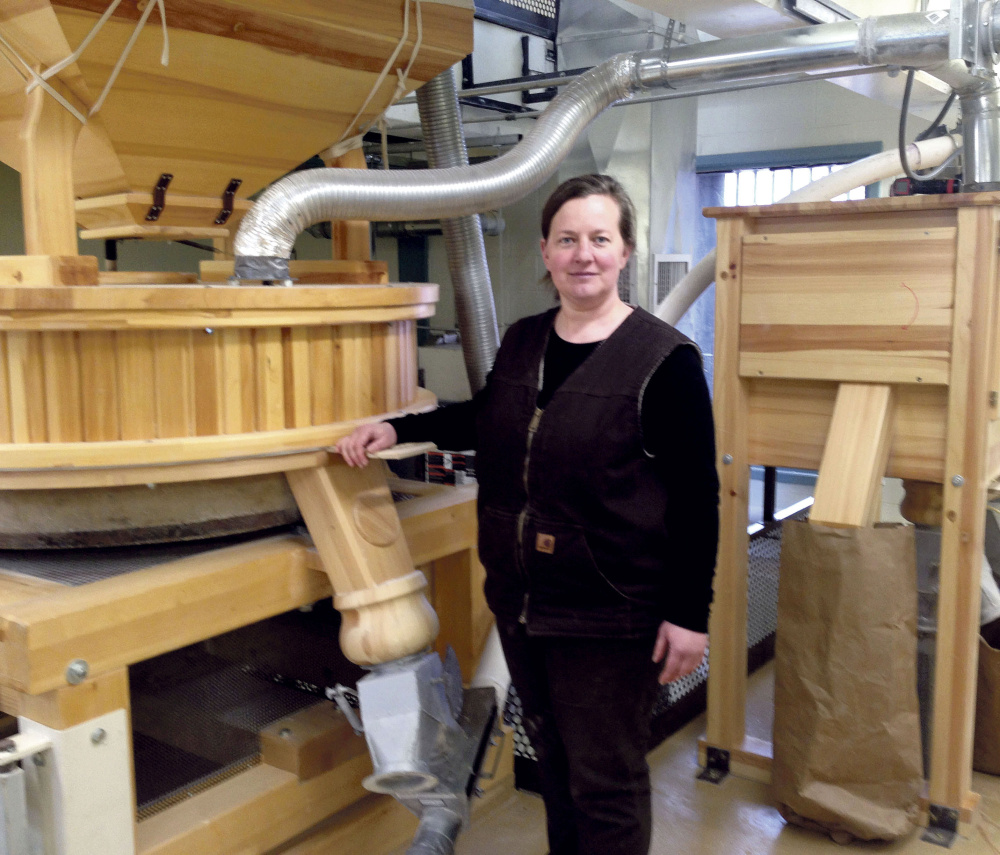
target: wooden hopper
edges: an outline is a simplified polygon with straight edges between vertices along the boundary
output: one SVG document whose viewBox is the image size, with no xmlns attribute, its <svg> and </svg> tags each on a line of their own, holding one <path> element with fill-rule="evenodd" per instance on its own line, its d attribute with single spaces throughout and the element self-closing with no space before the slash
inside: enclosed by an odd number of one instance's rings
<svg viewBox="0 0 1000 855">
<path fill-rule="evenodd" d="M 85 124 L 40 85 L 25 93 L 33 70 L 43 73 L 82 45 L 111 4 L 110 0 L 33 0 L 0 8 L 0 159 L 22 173 L 28 255 L 76 255 L 75 223 L 85 227 L 87 237 L 225 237 L 246 205 L 246 198 L 312 156 L 361 131 L 393 101 L 399 81 L 396 70 L 410 66 L 404 89 L 412 91 L 472 51 L 472 1 L 420 2 L 419 47 L 417 5 L 406 0 L 339 0 L 327 4 L 296 0 L 169 0 L 165 28 L 155 7 L 137 32 L 149 0 L 122 0 L 77 59 L 48 80 L 47 84 L 86 119 Z M 234 180 L 241 182 L 235 192 L 236 212 L 227 223 L 217 224 L 225 192 Z M 138 35 L 100 109 L 90 115 L 134 32 Z M 163 175 L 171 175 L 162 212 L 156 220 L 146 220 Z M 379 77 L 398 47 L 398 54 L 384 78 Z"/>
</svg>

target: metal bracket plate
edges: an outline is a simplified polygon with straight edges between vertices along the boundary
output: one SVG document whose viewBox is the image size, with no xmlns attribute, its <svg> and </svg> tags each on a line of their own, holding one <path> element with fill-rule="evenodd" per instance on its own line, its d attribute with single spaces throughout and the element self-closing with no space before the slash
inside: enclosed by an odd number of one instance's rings
<svg viewBox="0 0 1000 855">
<path fill-rule="evenodd" d="M 217 225 L 224 225 L 230 217 L 234 209 L 235 193 L 242 184 L 242 180 L 237 178 L 232 178 L 228 184 L 222 195 L 222 207 L 214 222 Z"/>
<path fill-rule="evenodd" d="M 169 173 L 162 173 L 152 192 L 153 198 L 153 202 L 146 215 L 145 219 L 148 223 L 157 221 L 165 206 L 165 196 L 167 188 L 172 180 L 173 175 Z"/>
<path fill-rule="evenodd" d="M 697 775 L 697 779 L 706 781 L 715 784 L 720 784 L 728 775 L 730 771 L 730 751 L 709 746 L 706 750 L 706 764 L 704 769 Z"/>
<path fill-rule="evenodd" d="M 958 834 L 958 824 L 959 814 L 957 810 L 938 805 L 930 804 L 929 809 L 929 816 L 928 825 L 922 836 L 923 841 L 935 844 L 947 848 L 951 848 Z"/>
</svg>

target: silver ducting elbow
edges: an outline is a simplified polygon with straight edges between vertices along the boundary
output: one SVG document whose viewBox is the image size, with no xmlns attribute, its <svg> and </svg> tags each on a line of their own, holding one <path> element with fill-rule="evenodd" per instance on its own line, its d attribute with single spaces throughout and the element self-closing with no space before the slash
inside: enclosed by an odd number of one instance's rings
<svg viewBox="0 0 1000 855">
<path fill-rule="evenodd" d="M 288 279 L 288 259 L 297 236 L 310 225 L 327 220 L 360 219 L 393 221 L 426 218 L 455 218 L 511 204 L 542 184 L 554 173 L 588 123 L 612 103 L 628 98 L 635 87 L 633 57 L 620 55 L 583 75 L 554 100 L 519 146 L 488 163 L 429 170 L 392 170 L 314 169 L 290 174 L 266 189 L 243 220 L 235 239 L 236 279 Z"/>
<path fill-rule="evenodd" d="M 426 811 L 421 818 L 415 838 L 407 851 L 407 855 L 452 855 L 458 835 L 463 823 L 462 817 L 447 808 L 433 808 Z"/>
<path fill-rule="evenodd" d="M 472 214 L 461 217 L 442 219 L 441 223 L 446 243 L 450 274 L 455 293 L 456 310 L 468 380 L 473 393 L 483 388 L 499 347 L 499 335 L 481 222 L 478 215 Z M 432 169 L 469 166 L 453 74 L 448 70 L 427 83 L 417 92 L 417 101 L 429 164 Z"/>
</svg>

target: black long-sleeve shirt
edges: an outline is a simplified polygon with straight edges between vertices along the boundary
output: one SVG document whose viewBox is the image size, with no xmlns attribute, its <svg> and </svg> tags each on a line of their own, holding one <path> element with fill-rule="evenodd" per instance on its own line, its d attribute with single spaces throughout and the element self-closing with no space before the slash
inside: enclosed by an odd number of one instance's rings
<svg viewBox="0 0 1000 855">
<path fill-rule="evenodd" d="M 705 631 L 718 538 L 718 480 L 715 464 L 714 434 L 711 403 L 698 354 L 692 347 L 677 347 L 651 376 L 642 399 L 641 423 L 644 449 L 651 455 L 651 463 L 664 482 L 671 497 L 667 520 L 675 560 L 685 572 L 677 574 L 672 621 L 691 630 Z M 431 412 L 392 420 L 399 442 L 432 441 L 441 449 L 459 450 L 477 448 L 476 423 L 478 395 L 467 401 L 446 406 Z M 546 350 L 542 388 L 539 393 L 538 406 L 544 408 L 565 379 L 599 346 L 599 342 L 579 344 L 563 341 L 553 330 Z M 690 605 L 676 610 L 681 603 Z"/>
</svg>

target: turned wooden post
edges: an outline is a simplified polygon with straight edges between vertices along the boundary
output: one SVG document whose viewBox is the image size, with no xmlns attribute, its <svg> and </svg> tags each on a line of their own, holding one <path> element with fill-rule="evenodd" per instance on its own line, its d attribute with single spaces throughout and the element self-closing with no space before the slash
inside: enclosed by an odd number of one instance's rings
<svg viewBox="0 0 1000 855">
<path fill-rule="evenodd" d="M 334 590 L 334 605 L 343 615 L 339 645 L 347 658 L 359 665 L 374 665 L 423 651 L 432 643 L 439 629 L 438 620 L 425 595 L 427 580 L 413 565 L 387 483 L 387 467 L 383 460 L 372 460 L 365 469 L 352 468 L 339 461 L 325 467 L 287 472 L 287 478 Z"/>
</svg>

